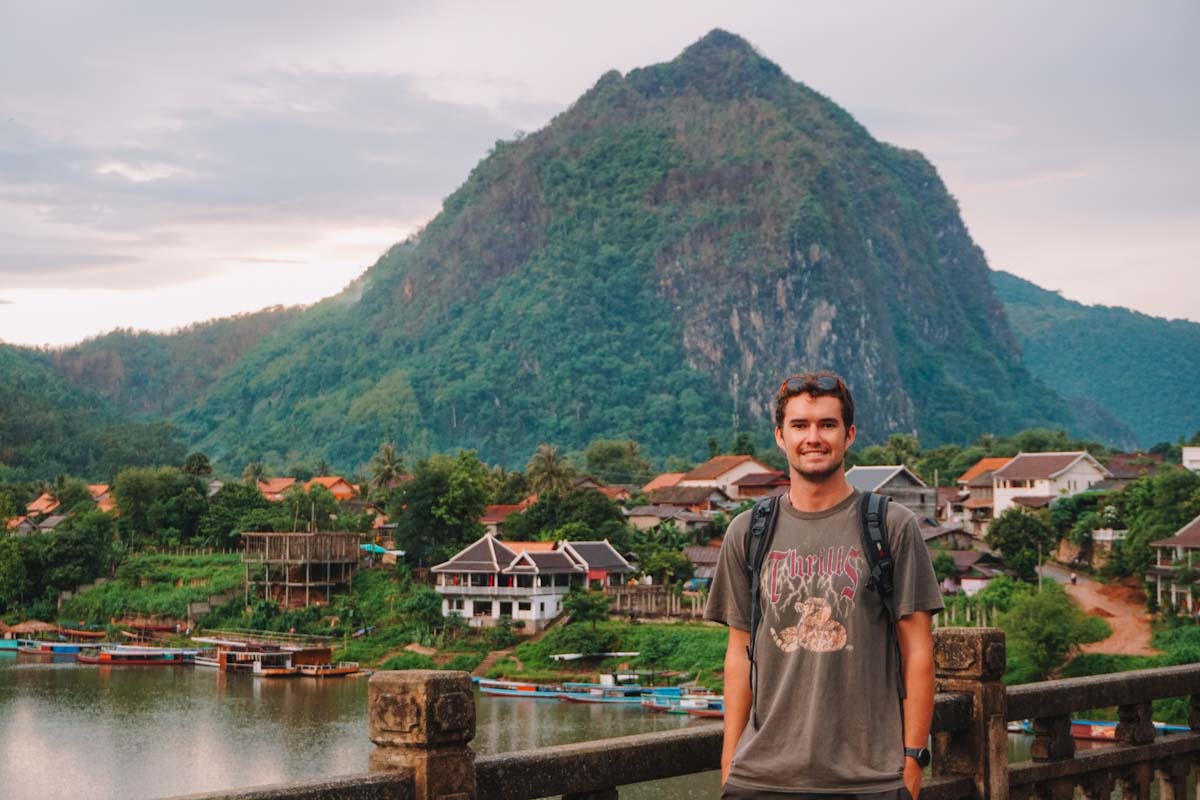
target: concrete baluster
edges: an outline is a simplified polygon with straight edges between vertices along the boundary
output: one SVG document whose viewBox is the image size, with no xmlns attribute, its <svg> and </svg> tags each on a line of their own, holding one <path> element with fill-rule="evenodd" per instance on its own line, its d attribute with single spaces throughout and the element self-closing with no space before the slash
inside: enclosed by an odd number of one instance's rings
<svg viewBox="0 0 1200 800">
<path fill-rule="evenodd" d="M 974 778 L 977 800 L 1008 800 L 1008 760 L 1006 718 L 1006 692 L 1002 680 L 1006 665 L 1005 637 L 1002 630 L 991 628 L 939 628 L 934 634 L 935 688 L 938 693 L 968 694 L 972 699 L 972 726 L 966 731 L 937 733 L 933 738 L 933 772 L 935 776 L 969 775 Z"/>
<path fill-rule="evenodd" d="M 470 677 L 466 672 L 425 670 L 381 671 L 371 676 L 368 691 L 368 715 L 369 735 L 375 746 L 369 761 L 371 772 L 403 770 L 412 770 L 415 800 L 473 800 L 476 796 L 474 761 L 475 755 L 468 745 L 475 735 L 475 709 Z"/>
</svg>

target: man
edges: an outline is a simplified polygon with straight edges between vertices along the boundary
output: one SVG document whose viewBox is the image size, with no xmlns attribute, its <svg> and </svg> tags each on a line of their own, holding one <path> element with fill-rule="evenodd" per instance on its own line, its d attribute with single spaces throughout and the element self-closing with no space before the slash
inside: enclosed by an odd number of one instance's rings
<svg viewBox="0 0 1200 800">
<path fill-rule="evenodd" d="M 918 797 L 933 708 L 933 666 L 931 616 L 942 608 L 939 586 L 914 515 L 896 502 L 889 507 L 886 533 L 894 561 L 895 642 L 881 597 L 867 587 L 869 566 L 863 551 L 858 492 L 846 480 L 842 462 L 856 435 L 853 397 L 841 378 L 829 372 L 796 375 L 783 382 L 776 399 L 775 437 L 789 464 L 790 490 L 780 499 L 774 535 L 760 571 L 760 620 L 755 643 L 750 641 L 751 598 L 745 555 L 750 511 L 737 516 L 726 533 L 705 616 L 730 626 L 725 663 L 725 712 L 722 769 L 723 797 L 808 800 L 818 796 L 874 796 L 881 800 Z M 754 648 L 754 687 L 751 683 L 750 646 Z"/>
</svg>

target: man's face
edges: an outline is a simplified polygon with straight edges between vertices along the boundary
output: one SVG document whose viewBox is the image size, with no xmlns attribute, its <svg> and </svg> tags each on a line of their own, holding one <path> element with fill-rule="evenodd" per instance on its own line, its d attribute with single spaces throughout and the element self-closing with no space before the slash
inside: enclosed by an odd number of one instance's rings
<svg viewBox="0 0 1200 800">
<path fill-rule="evenodd" d="M 855 426 L 846 429 L 842 419 L 841 399 L 831 396 L 813 396 L 809 394 L 799 394 L 789 399 L 786 404 L 783 425 L 775 431 L 777 444 L 786 456 L 793 472 L 808 481 L 816 483 L 823 482 L 842 470 L 845 454 L 855 439 Z"/>
</svg>

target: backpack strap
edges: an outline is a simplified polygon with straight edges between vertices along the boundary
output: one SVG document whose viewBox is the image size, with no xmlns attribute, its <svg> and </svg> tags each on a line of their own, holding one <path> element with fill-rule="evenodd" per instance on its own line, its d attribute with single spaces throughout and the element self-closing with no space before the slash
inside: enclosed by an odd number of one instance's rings
<svg viewBox="0 0 1200 800">
<path fill-rule="evenodd" d="M 756 696 L 757 672 L 755 658 L 755 643 L 762 616 L 760 596 L 761 592 L 761 567 L 774 535 L 779 507 L 779 496 L 769 496 L 756 502 L 751 512 L 751 521 L 746 536 L 745 546 L 747 575 L 750 589 L 750 627 L 747 654 L 749 662 L 754 727 L 758 727 Z"/>
<path fill-rule="evenodd" d="M 894 563 L 887 535 L 887 513 L 891 497 L 873 492 L 864 492 L 859 502 L 860 517 L 863 545 L 869 568 L 868 588 L 878 593 L 888 617 L 888 630 L 895 652 L 898 674 L 898 688 L 901 703 L 906 695 L 898 636 L 896 629 L 897 619 L 894 594 Z"/>
</svg>

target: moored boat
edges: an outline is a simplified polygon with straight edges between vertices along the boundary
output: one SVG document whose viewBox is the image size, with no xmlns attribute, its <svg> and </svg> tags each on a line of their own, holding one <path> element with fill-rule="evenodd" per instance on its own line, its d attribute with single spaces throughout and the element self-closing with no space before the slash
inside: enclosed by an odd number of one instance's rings
<svg viewBox="0 0 1200 800">
<path fill-rule="evenodd" d="M 724 714 L 723 703 L 723 696 L 714 695 L 712 696 L 695 696 L 683 698 L 680 705 L 683 710 L 690 716 L 705 718 L 723 718 Z"/>
<path fill-rule="evenodd" d="M 563 690 L 563 686 L 514 681 L 506 681 L 491 679 L 481 679 L 477 681 L 481 692 L 491 696 L 557 700 L 559 695 Z"/>
<path fill-rule="evenodd" d="M 74 655 L 77 663 L 105 666 L 174 666 L 194 663 L 197 650 L 169 648 L 147 648 L 123 646 L 90 648 Z"/>
<path fill-rule="evenodd" d="M 23 640 L 17 648 L 19 653 L 27 655 L 42 656 L 72 656 L 79 653 L 87 645 L 77 642 L 64 642 L 33 640 Z"/>
<path fill-rule="evenodd" d="M 358 662 L 338 662 L 334 663 L 302 664 L 298 666 L 299 674 L 305 677 L 323 678 L 330 677 L 342 677 L 362 671 Z"/>
</svg>

